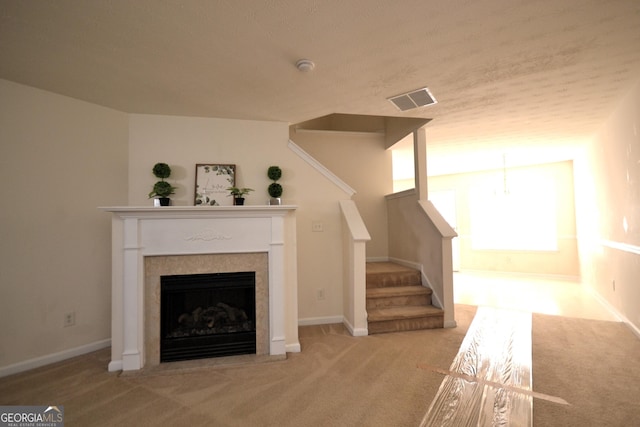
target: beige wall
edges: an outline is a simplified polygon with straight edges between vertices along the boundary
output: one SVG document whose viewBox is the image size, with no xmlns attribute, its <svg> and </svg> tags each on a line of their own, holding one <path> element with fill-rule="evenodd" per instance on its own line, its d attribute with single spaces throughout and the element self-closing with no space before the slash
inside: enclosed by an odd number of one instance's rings
<svg viewBox="0 0 640 427">
<path fill-rule="evenodd" d="M 327 132 L 299 132 L 292 135 L 294 141 L 356 191 L 352 198 L 356 204 L 366 226 L 371 236 L 371 241 L 367 242 L 366 249 L 366 258 L 386 258 L 388 254 L 388 240 L 386 202 L 384 196 L 393 192 L 392 162 L 391 151 L 384 148 L 384 135 L 371 133 Z"/>
<path fill-rule="evenodd" d="M 283 203 L 297 205 L 298 311 L 301 322 L 321 322 L 328 318 L 339 322 L 342 315 L 342 267 L 341 220 L 338 200 L 349 198 L 346 194 L 309 165 L 288 148 L 288 123 L 274 122 L 147 115 L 130 115 L 129 205 L 152 205 L 147 195 L 156 180 L 150 171 L 156 162 L 167 162 L 172 168 L 172 175 L 169 181 L 179 188 L 172 197 L 175 205 L 193 205 L 196 163 L 228 163 L 236 165 L 237 185 L 255 189 L 244 202 L 253 205 L 265 204 L 269 197 L 266 189 L 270 182 L 266 174 L 269 165 L 279 165 L 282 169 Z M 312 222 L 323 223 L 324 232 L 312 232 Z M 319 288 L 323 290 L 324 300 L 317 297 Z"/>
<path fill-rule="evenodd" d="M 622 102 L 585 151 L 584 156 L 576 162 L 576 181 L 580 251 L 583 282 L 591 287 L 640 331 L 640 87 L 636 87 Z"/>
<path fill-rule="evenodd" d="M 474 185 L 489 176 L 496 175 L 501 179 L 503 171 L 498 170 L 429 177 L 429 192 L 444 190 L 454 190 L 456 194 L 458 239 L 460 247 L 460 269 L 465 270 L 478 270 L 527 273 L 576 277 L 580 276 L 576 234 L 572 162 L 567 161 L 541 165 L 510 169 L 511 174 L 521 171 L 540 177 L 541 181 L 551 181 L 555 184 L 558 251 L 513 251 L 491 250 L 474 250 L 471 243 L 472 236 L 471 217 L 473 213 L 470 205 L 471 193 Z"/>
<path fill-rule="evenodd" d="M 6 81 L 0 79 L 0 181 L 4 183 L 2 208 L 0 212 L 0 368 L 99 342 L 110 339 L 111 274 L 110 229 L 110 216 L 98 210 L 98 206 L 123 204 L 127 202 L 128 118 L 124 113 Z M 63 328 L 64 314 L 75 311 L 75 326 Z"/>
<path fill-rule="evenodd" d="M 442 271 L 443 255 L 441 248 L 442 236 L 439 231 L 418 203 L 419 198 L 415 190 L 408 190 L 388 197 L 388 208 L 390 217 L 397 220 L 391 221 L 389 225 L 390 233 L 390 254 L 392 258 L 422 266 L 431 286 L 438 296 L 440 302 L 442 302 L 444 276 Z M 430 246 L 435 243 L 434 249 Z"/>
</svg>

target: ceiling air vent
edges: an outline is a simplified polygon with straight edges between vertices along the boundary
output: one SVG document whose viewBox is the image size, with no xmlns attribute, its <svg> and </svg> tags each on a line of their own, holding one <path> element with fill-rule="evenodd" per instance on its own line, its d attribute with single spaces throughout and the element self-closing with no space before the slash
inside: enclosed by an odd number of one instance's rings
<svg viewBox="0 0 640 427">
<path fill-rule="evenodd" d="M 419 89 L 400 95 L 388 98 L 399 110 L 404 111 L 437 103 L 437 101 L 430 92 L 428 88 Z"/>
</svg>

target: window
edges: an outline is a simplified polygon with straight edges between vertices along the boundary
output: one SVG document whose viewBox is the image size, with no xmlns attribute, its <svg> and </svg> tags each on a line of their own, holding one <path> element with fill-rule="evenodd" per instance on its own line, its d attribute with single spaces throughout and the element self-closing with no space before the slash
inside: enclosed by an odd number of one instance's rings
<svg viewBox="0 0 640 427">
<path fill-rule="evenodd" d="M 487 177 L 476 182 L 471 189 L 470 209 L 472 246 L 473 250 L 506 250 L 551 251 L 557 250 L 556 191 L 552 178 L 531 171 L 519 170 Z"/>
</svg>

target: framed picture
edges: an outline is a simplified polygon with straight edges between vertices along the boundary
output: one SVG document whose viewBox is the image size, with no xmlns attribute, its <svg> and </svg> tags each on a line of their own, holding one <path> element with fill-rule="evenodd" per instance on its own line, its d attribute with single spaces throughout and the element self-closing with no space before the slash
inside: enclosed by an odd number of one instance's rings
<svg viewBox="0 0 640 427">
<path fill-rule="evenodd" d="M 233 205 L 233 197 L 230 197 L 227 188 L 235 186 L 235 165 L 227 164 L 196 164 L 195 192 L 194 203 L 197 206 L 216 206 Z"/>
</svg>

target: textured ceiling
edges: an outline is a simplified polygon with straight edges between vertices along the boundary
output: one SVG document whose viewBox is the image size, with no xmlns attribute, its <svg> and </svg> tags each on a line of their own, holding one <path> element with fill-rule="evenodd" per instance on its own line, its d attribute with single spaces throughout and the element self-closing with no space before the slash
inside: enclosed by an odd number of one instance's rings
<svg viewBox="0 0 640 427">
<path fill-rule="evenodd" d="M 335 113 L 426 118 L 434 119 L 427 125 L 429 144 L 500 144 L 506 141 L 526 143 L 562 143 L 591 137 L 640 75 L 640 0 L 318 0 L 177 0 L 169 1 L 3 0 L 0 4 L 0 77 L 131 113 L 179 115 L 284 121 L 292 124 Z M 439 103 L 402 114 L 386 98 L 428 85 Z M 316 62 L 316 69 L 307 73 L 299 72 L 293 64 L 302 57 Z"/>
</svg>

